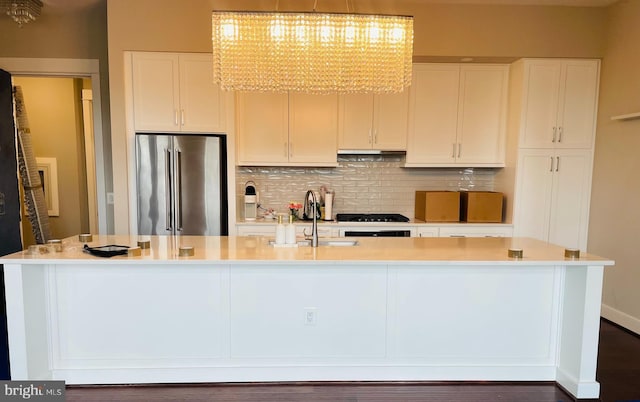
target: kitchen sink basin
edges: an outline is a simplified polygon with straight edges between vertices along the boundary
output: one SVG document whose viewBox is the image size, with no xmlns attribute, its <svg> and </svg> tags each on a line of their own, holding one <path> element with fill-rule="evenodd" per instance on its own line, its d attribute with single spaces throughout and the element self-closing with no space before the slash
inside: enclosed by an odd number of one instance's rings
<svg viewBox="0 0 640 402">
<path fill-rule="evenodd" d="M 353 239 L 335 238 L 320 238 L 318 242 L 318 246 L 338 246 L 336 247 L 345 246 L 354 246 L 358 245 L 358 241 Z M 299 246 L 311 246 L 311 240 L 303 239 L 305 240 L 299 240 L 295 243 Z M 269 245 L 275 245 L 275 240 L 269 240 Z"/>
<path fill-rule="evenodd" d="M 354 246 L 358 245 L 358 241 L 357 240 L 349 239 L 319 239 L 319 243 L 318 241 L 319 246 Z M 309 243 L 310 245 L 310 240 Z"/>
</svg>

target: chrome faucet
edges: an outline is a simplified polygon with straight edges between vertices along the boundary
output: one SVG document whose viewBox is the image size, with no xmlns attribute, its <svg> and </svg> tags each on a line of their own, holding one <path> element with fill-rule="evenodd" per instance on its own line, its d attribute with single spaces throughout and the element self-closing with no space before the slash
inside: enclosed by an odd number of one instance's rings
<svg viewBox="0 0 640 402">
<path fill-rule="evenodd" d="M 318 243 L 317 220 L 317 201 L 314 191 L 309 190 L 305 197 L 305 204 L 307 204 L 310 195 L 312 199 L 311 212 L 313 216 L 312 230 L 311 239 L 311 247 L 318 247 Z M 306 238 L 307 237 L 306 228 L 303 232 Z"/>
</svg>

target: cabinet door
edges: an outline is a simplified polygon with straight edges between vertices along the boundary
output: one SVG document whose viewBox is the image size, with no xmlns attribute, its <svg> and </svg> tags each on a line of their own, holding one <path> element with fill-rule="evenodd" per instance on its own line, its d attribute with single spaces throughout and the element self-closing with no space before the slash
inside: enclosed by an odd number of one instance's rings
<svg viewBox="0 0 640 402">
<path fill-rule="evenodd" d="M 174 54 L 158 53 L 133 53 L 132 58 L 132 66 L 134 125 L 136 132 L 154 131 L 158 132 L 180 132 L 179 109 L 179 65 L 178 56 Z"/>
<path fill-rule="evenodd" d="M 418 64 L 414 66 L 412 84 L 410 88 L 410 97 L 409 128 L 406 159 L 407 165 L 436 164 L 447 164 L 455 162 L 457 120 L 459 80 L 459 65 Z"/>
<path fill-rule="evenodd" d="M 336 94 L 324 95 L 317 95 L 298 93 L 290 93 L 289 98 L 289 162 L 298 164 L 321 165 L 337 165 L 338 110 L 338 98 Z"/>
<path fill-rule="evenodd" d="M 557 150 L 555 158 L 549 236 L 549 242 L 570 248 L 578 248 L 585 251 L 587 243 L 588 221 L 588 213 L 591 189 L 592 156 L 590 150 Z"/>
<path fill-rule="evenodd" d="M 340 114 L 339 118 L 340 122 L 339 140 L 338 147 L 340 149 L 357 150 L 372 149 L 372 132 L 374 100 L 374 95 L 370 94 L 347 94 L 340 97 Z"/>
<path fill-rule="evenodd" d="M 441 227 L 439 233 L 439 237 L 511 237 L 513 234 L 513 229 L 511 226 L 503 225 L 499 226 L 483 225 L 474 226 L 464 225 L 460 225 L 453 227 Z"/>
<path fill-rule="evenodd" d="M 248 92 L 241 92 L 236 95 L 237 112 L 239 117 L 237 123 L 238 165 L 282 164 L 286 164 L 288 160 L 288 135 L 287 108 L 288 103 L 287 94 Z"/>
<path fill-rule="evenodd" d="M 595 126 L 598 86 L 599 62 L 595 60 L 571 60 L 565 62 L 561 82 L 557 128 L 557 136 L 556 147 L 563 148 L 582 148 L 587 149 L 593 147 L 594 130 Z"/>
<path fill-rule="evenodd" d="M 520 146 L 524 148 L 550 148 L 554 146 L 555 134 L 558 109 L 558 102 L 561 68 L 561 62 L 553 60 L 533 60 L 525 62 L 522 120 Z"/>
<path fill-rule="evenodd" d="M 456 162 L 467 166 L 476 166 L 485 164 L 493 166 L 504 164 L 506 110 L 508 78 L 508 67 L 500 65 L 478 66 L 468 65 L 470 66 L 461 66 L 460 79 L 460 97 L 458 115 Z"/>
<path fill-rule="evenodd" d="M 389 94 L 375 95 L 374 100 L 373 127 L 373 148 L 384 150 L 406 150 L 407 140 L 408 113 L 409 103 L 409 90 L 404 91 L 396 94 Z"/>
<path fill-rule="evenodd" d="M 416 231 L 417 231 L 418 238 L 419 237 L 438 237 L 439 235 L 439 228 L 437 227 L 418 227 Z"/>
<path fill-rule="evenodd" d="M 514 214 L 514 235 L 518 237 L 530 237 L 546 241 L 548 240 L 551 203 L 551 196 L 555 163 L 555 158 L 551 150 L 535 149 L 533 150 L 521 150 L 518 162 L 518 169 L 516 181 L 516 188 Z"/>
<path fill-rule="evenodd" d="M 195 55 L 180 55 L 180 116 L 182 131 L 195 132 L 205 132 L 212 133 L 225 131 L 224 95 L 219 86 L 213 83 L 212 58 L 211 54 Z"/>
</svg>

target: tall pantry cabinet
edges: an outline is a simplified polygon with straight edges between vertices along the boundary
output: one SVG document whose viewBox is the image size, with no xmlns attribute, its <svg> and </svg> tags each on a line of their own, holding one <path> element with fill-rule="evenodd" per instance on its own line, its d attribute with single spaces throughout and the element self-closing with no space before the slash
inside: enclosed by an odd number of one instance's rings
<svg viewBox="0 0 640 402">
<path fill-rule="evenodd" d="M 514 201 L 514 235 L 537 238 L 566 247 L 586 250 L 593 161 L 593 155 L 599 76 L 599 60 L 573 60 L 563 59 L 553 60 L 523 59 L 513 64 L 511 71 L 511 97 L 514 108 L 511 127 L 517 129 L 517 164 Z"/>
</svg>

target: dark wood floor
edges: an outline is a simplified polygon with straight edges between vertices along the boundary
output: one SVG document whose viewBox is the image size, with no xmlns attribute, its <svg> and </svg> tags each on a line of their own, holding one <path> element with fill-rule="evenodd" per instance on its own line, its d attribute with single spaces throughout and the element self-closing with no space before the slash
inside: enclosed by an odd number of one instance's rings
<svg viewBox="0 0 640 402">
<path fill-rule="evenodd" d="M 394 383 L 316 384 L 215 384 L 152 386 L 67 387 L 66 402 L 117 401 L 187 401 L 191 402 L 200 401 L 263 401 L 276 402 L 293 401 L 316 402 L 415 402 L 419 401 L 440 402 L 493 402 L 497 401 L 512 402 L 547 402 L 573 401 L 572 397 L 553 383 L 408 383 L 404 384 Z M 602 319 L 597 378 L 601 385 L 601 402 L 640 402 L 640 338 Z"/>
</svg>

